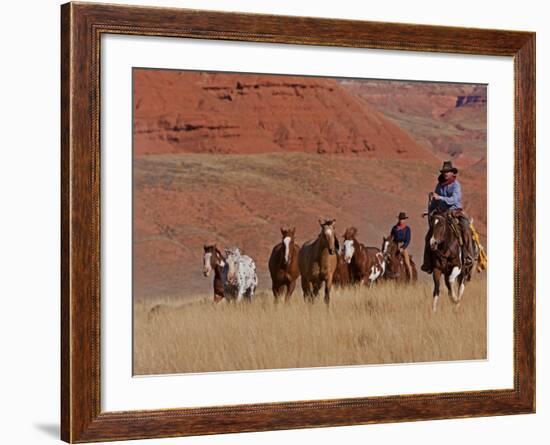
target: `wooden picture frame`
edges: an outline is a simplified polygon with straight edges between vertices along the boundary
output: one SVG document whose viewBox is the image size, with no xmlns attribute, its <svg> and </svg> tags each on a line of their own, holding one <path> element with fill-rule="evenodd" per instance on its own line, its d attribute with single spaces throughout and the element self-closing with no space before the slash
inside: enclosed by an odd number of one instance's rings
<svg viewBox="0 0 550 445">
<path fill-rule="evenodd" d="M 68 3 L 61 6 L 61 149 L 61 219 L 62 223 L 61 266 L 61 438 L 68 442 L 84 442 L 330 426 L 528 413 L 535 412 L 535 34 L 528 32 L 460 28 L 329 19 L 97 4 Z M 102 412 L 100 401 L 100 304 L 100 111 L 100 39 L 103 34 L 117 34 L 280 43 L 487 55 L 513 56 L 515 72 L 514 321 L 514 389 L 272 403 L 180 409 L 118 412 Z"/>
</svg>

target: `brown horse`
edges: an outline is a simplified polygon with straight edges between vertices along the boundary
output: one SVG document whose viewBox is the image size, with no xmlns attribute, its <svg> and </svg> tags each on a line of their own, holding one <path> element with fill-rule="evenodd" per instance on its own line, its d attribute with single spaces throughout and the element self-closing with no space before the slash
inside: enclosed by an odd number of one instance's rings
<svg viewBox="0 0 550 445">
<path fill-rule="evenodd" d="M 296 282 L 299 275 L 298 261 L 299 245 L 295 243 L 295 227 L 290 228 L 281 228 L 282 241 L 273 248 L 268 264 L 272 282 L 272 289 L 276 302 L 281 295 L 285 294 L 285 301 L 289 300 L 295 288 Z"/>
<path fill-rule="evenodd" d="M 445 283 L 453 302 L 458 305 L 462 298 L 465 286 L 465 282 L 469 280 L 473 267 L 473 263 L 466 267 L 462 263 L 462 249 L 457 235 L 451 226 L 446 215 L 435 213 L 429 216 L 429 230 L 426 238 L 429 244 L 431 257 L 431 263 L 433 267 L 433 276 L 434 286 L 432 310 L 436 311 L 440 293 L 440 279 L 442 274 L 444 275 Z M 454 282 L 458 280 L 458 292 L 455 291 Z"/>
<path fill-rule="evenodd" d="M 372 247 L 368 247 L 358 241 L 357 236 L 358 230 L 354 227 L 348 227 L 343 236 L 344 240 L 343 245 L 343 258 L 349 269 L 350 282 L 354 284 L 358 283 L 361 284 L 365 283 L 369 285 L 384 275 L 385 268 L 383 257 L 380 253 L 379 249 Z"/>
<path fill-rule="evenodd" d="M 333 285 L 341 287 L 349 286 L 351 282 L 349 267 L 349 265 L 345 262 L 344 258 L 343 253 L 337 253 L 337 267 L 335 272 L 333 275 Z"/>
<path fill-rule="evenodd" d="M 311 301 L 318 296 L 321 287 L 324 282 L 324 300 L 327 305 L 330 301 L 330 291 L 332 286 L 333 276 L 337 267 L 337 253 L 339 249 L 338 241 L 336 237 L 334 224 L 335 220 L 328 219 L 326 220 L 319 220 L 321 231 L 317 238 L 309 241 L 304 244 L 299 251 L 298 259 L 302 288 L 305 300 Z"/>
<path fill-rule="evenodd" d="M 412 272 L 412 277 L 409 277 L 408 271 L 403 257 L 400 253 L 398 243 L 391 237 L 383 237 L 382 249 L 381 249 L 384 255 L 386 263 L 386 279 L 395 280 L 398 282 L 417 282 L 418 276 L 416 266 L 410 254 L 410 260 Z"/>
<path fill-rule="evenodd" d="M 205 277 L 209 276 L 210 272 L 214 271 L 213 290 L 214 288 L 214 301 L 217 302 L 221 301 L 224 297 L 224 284 L 226 281 L 227 268 L 225 258 L 216 245 L 204 245 L 203 266 L 203 273 Z"/>
</svg>

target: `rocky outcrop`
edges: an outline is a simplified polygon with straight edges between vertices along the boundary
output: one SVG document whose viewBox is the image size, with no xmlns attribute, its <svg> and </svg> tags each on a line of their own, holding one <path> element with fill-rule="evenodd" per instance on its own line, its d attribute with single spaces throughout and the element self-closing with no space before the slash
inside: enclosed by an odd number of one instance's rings
<svg viewBox="0 0 550 445">
<path fill-rule="evenodd" d="M 393 122 L 354 95 L 335 80 L 326 78 L 171 71 L 136 69 L 134 73 L 134 155 L 173 153 L 208 153 L 229 154 L 242 153 L 303 152 L 326 154 L 356 155 L 389 159 L 422 159 L 435 162 L 434 156 Z"/>
<path fill-rule="evenodd" d="M 486 96 L 476 95 L 467 95 L 465 96 L 457 96 L 455 107 L 457 108 L 459 107 L 471 105 L 483 105 L 487 103 L 487 98 Z"/>
</svg>

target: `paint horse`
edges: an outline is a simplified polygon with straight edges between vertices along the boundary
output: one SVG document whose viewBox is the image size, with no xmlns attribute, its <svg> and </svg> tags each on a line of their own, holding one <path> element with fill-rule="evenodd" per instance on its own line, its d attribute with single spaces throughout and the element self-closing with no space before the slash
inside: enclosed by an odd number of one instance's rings
<svg viewBox="0 0 550 445">
<path fill-rule="evenodd" d="M 298 259 L 298 255 L 300 247 L 295 241 L 295 227 L 290 228 L 281 228 L 282 241 L 273 247 L 268 263 L 268 265 L 272 281 L 272 290 L 276 302 L 280 296 L 285 295 L 285 301 L 289 300 L 295 288 L 297 279 L 299 275 Z"/>
<path fill-rule="evenodd" d="M 227 266 L 227 271 L 226 280 L 224 283 L 224 293 L 226 297 L 239 302 L 244 298 L 251 302 L 258 284 L 258 280 L 255 263 L 253 259 L 246 255 L 242 255 L 238 248 L 234 248 L 225 250 L 225 259 Z"/>
<path fill-rule="evenodd" d="M 320 220 L 319 221 L 321 230 L 317 238 L 309 241 L 304 244 L 299 251 L 298 260 L 304 299 L 311 302 L 317 297 L 324 283 L 324 300 L 327 305 L 330 301 L 330 293 L 333 280 L 333 276 L 337 267 L 337 253 L 339 249 L 339 245 L 336 236 L 334 224 L 335 220 L 331 219 Z"/>
<path fill-rule="evenodd" d="M 460 302 L 464 292 L 465 282 L 469 280 L 473 268 L 473 264 L 468 267 L 463 267 L 462 256 L 462 249 L 457 235 L 451 226 L 451 223 L 445 214 L 433 213 L 429 215 L 429 231 L 427 235 L 430 249 L 431 260 L 433 268 L 433 277 L 434 285 L 432 311 L 436 311 L 440 293 L 440 283 L 441 275 L 444 276 L 446 286 L 453 301 L 457 306 Z M 458 293 L 455 289 L 455 281 L 457 281 L 458 287 Z"/>
<path fill-rule="evenodd" d="M 354 227 L 348 227 L 343 236 L 343 258 L 349 269 L 350 283 L 366 284 L 370 285 L 383 276 L 385 272 L 385 260 L 379 249 L 372 247 L 368 247 L 358 241 L 357 236 L 358 230 Z"/>
<path fill-rule="evenodd" d="M 412 272 L 412 277 L 409 277 L 408 271 L 403 257 L 400 252 L 398 243 L 391 237 L 383 237 L 382 248 L 381 250 L 384 256 L 386 263 L 386 273 L 385 277 L 390 280 L 394 280 L 398 282 L 416 282 L 418 277 L 416 265 L 411 254 L 410 256 L 410 260 Z"/>
<path fill-rule="evenodd" d="M 224 284 L 226 280 L 227 269 L 225 259 L 224 257 L 216 245 L 204 245 L 203 264 L 203 276 L 208 277 L 213 270 L 214 272 L 213 286 L 214 292 L 214 302 L 220 302 L 224 297 Z"/>
</svg>

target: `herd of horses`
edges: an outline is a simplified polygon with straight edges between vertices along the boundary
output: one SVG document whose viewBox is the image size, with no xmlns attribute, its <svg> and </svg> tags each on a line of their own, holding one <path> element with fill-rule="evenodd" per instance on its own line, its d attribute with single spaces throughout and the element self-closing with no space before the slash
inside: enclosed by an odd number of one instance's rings
<svg viewBox="0 0 550 445">
<path fill-rule="evenodd" d="M 299 277 L 305 301 L 314 301 L 324 288 L 324 303 L 329 303 L 333 286 L 341 287 L 363 285 L 369 287 L 381 280 L 393 280 L 403 283 L 415 282 L 417 278 L 416 266 L 411 256 L 412 277 L 408 272 L 398 245 L 391 237 L 383 237 L 381 248 L 366 246 L 357 240 L 358 230 L 351 226 L 344 231 L 342 244 L 336 236 L 335 219 L 319 219 L 320 232 L 317 237 L 306 242 L 301 246 L 296 243 L 295 228 L 281 228 L 281 242 L 273 247 L 268 263 L 272 284 L 272 290 L 275 300 L 283 299 L 288 302 L 294 291 Z M 450 229 L 450 223 L 445 215 L 434 214 L 429 216 L 429 231 L 427 235 L 432 255 L 434 287 L 432 309 L 436 312 L 440 289 L 440 280 L 443 275 L 451 298 L 456 304 L 460 303 L 466 282 L 470 279 L 473 264 L 466 267 L 462 264 L 462 255 L 459 242 L 454 231 Z M 255 261 L 248 256 L 242 254 L 238 248 L 226 249 L 223 254 L 216 245 L 204 245 L 203 272 L 205 277 L 214 271 L 214 301 L 252 299 L 258 284 Z M 458 281 L 458 292 L 452 285 Z"/>
</svg>

